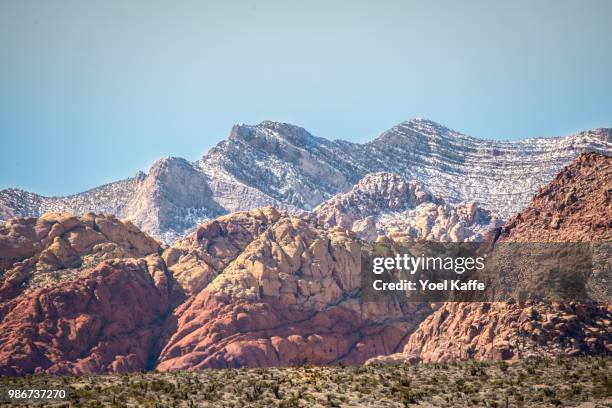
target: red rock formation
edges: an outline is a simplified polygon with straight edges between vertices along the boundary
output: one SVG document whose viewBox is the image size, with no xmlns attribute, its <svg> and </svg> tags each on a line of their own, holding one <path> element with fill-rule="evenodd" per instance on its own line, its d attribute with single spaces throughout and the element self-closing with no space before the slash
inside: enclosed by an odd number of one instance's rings
<svg viewBox="0 0 612 408">
<path fill-rule="evenodd" d="M 397 349 L 404 338 L 431 310 L 425 305 L 400 306 L 396 303 L 362 303 L 359 298 L 361 253 L 359 243 L 352 234 L 341 230 L 325 231 L 302 219 L 283 216 L 251 242 L 233 262 L 190 302 L 175 312 L 177 327 L 160 356 L 157 368 L 161 370 L 173 370 L 210 367 L 251 367 L 306 364 L 361 363 L 371 356 L 390 353 Z"/>
<path fill-rule="evenodd" d="M 428 317 L 410 337 L 402 353 L 373 359 L 369 363 L 392 363 L 408 361 L 434 362 L 456 359 L 512 359 L 532 355 L 545 355 L 550 356 L 605 353 L 612 353 L 612 307 L 607 304 L 513 304 L 501 303 L 446 303 Z M 612 157 L 589 152 L 580 156 L 548 185 L 542 188 L 525 210 L 513 217 L 501 230 L 498 242 L 593 242 L 598 249 L 612 241 Z M 604 282 L 601 290 L 609 292 L 610 276 L 599 276 L 595 282 Z M 609 245 L 607 255 L 609 261 Z"/>
<path fill-rule="evenodd" d="M 280 213 L 273 208 L 269 207 L 248 212 L 237 212 L 206 223 L 197 227 L 195 231 L 177 242 L 163 253 L 163 257 L 168 267 L 182 286 L 187 294 L 196 294 L 204 288 L 259 235 L 280 218 Z"/>
<path fill-rule="evenodd" d="M 612 316 L 606 306 L 571 304 L 533 304 L 529 306 L 505 303 L 478 303 L 447 303 L 423 322 L 418 329 L 411 335 L 403 353 L 407 356 L 418 356 L 422 362 L 434 362 L 452 360 L 483 359 L 512 359 L 538 355 L 556 356 L 565 355 L 594 354 L 612 352 L 611 320 Z M 395 357 L 388 357 L 386 361 L 392 361 Z"/>
<path fill-rule="evenodd" d="M 160 356 L 157 370 L 172 370 L 204 368 L 293 366 L 307 364 L 361 363 L 373 356 L 393 352 L 414 325 L 409 321 L 417 318 L 395 319 L 379 323 L 365 319 L 351 306 L 335 306 L 316 312 L 288 307 L 273 300 L 265 300 L 258 302 L 234 302 L 231 298 L 221 299 L 205 291 L 205 296 L 200 297 L 180 316 L 178 329 Z"/>
<path fill-rule="evenodd" d="M 404 351 L 373 362 L 406 361 L 433 361 L 470 358 L 516 358 L 534 354 L 555 355 L 612 352 L 611 315 L 607 306 L 570 304 L 540 305 L 514 304 L 446 303 L 433 312 L 429 305 L 363 301 L 360 297 L 361 247 L 354 233 L 341 229 L 323 229 L 310 217 L 291 217 L 270 208 L 227 215 L 207 223 L 163 253 L 159 245 L 132 225 L 111 217 L 88 215 L 81 218 L 54 214 L 35 219 L 16 219 L 0 227 L 0 374 L 123 372 L 155 367 L 160 370 L 314 364 L 361 363 L 373 357 Z M 589 153 L 579 158 L 539 194 L 525 211 L 513 218 L 499 234 L 500 242 L 528 242 L 539 237 L 545 241 L 610 241 L 610 158 Z"/>
<path fill-rule="evenodd" d="M 541 188 L 527 207 L 508 221 L 501 230 L 500 241 L 505 242 L 553 242 L 612 241 L 612 157 L 594 153 L 581 154 L 571 165 L 565 167 L 552 182 Z"/>
<path fill-rule="evenodd" d="M 311 219 L 290 217 L 269 208 L 219 218 L 202 226 L 160 256 L 153 254 L 136 260 L 158 246 L 125 245 L 117 243 L 126 231 L 120 231 L 119 236 L 97 242 L 97 232 L 88 219 L 60 216 L 47 216 L 41 219 L 10 221 L 3 237 L 5 263 L 11 272 L 26 259 L 32 265 L 24 282 L 32 282 L 47 271 L 63 273 L 61 279 L 18 291 L 15 297 L 0 304 L 0 373 L 8 375 L 31 373 L 90 373 L 131 371 L 155 366 L 162 371 L 203 367 L 299 365 L 303 364 L 360 363 L 373 356 L 395 352 L 406 336 L 431 310 L 425 304 L 411 307 L 394 303 L 362 303 L 359 298 L 361 253 L 359 242 L 352 233 L 340 230 L 328 231 L 318 228 Z M 55 249 L 53 242 L 67 242 L 64 252 Z M 184 293 L 189 297 L 171 313 Z M 87 265 L 103 259 L 94 270 Z M 103 260 L 114 254 L 120 259 Z M 77 268 L 78 274 L 67 274 Z M 123 224 L 113 220 L 121 229 Z"/>
<path fill-rule="evenodd" d="M 53 287 L 40 289 L 21 295 L 12 302 L 1 306 L 3 318 L 0 323 L 0 375 L 19 375 L 30 373 L 74 374 L 81 373 L 124 372 L 147 368 L 155 357 L 155 343 L 161 330 L 161 318 L 170 311 L 172 290 L 172 277 L 165 271 L 157 268 L 160 264 L 154 257 L 147 260 L 129 260 L 105 261 L 85 276 L 74 281 Z"/>
<path fill-rule="evenodd" d="M 64 214 L 50 213 L 38 218 L 19 218 L 10 220 L 4 225 L 0 226 L 0 302 L 5 301 L 17 295 L 24 289 L 49 286 L 77 277 L 80 269 L 94 266 L 102 260 L 117 258 L 138 258 L 158 253 L 162 250 L 157 242 L 139 230 L 129 222 L 122 222 L 111 216 L 89 214 L 79 217 Z"/>
</svg>

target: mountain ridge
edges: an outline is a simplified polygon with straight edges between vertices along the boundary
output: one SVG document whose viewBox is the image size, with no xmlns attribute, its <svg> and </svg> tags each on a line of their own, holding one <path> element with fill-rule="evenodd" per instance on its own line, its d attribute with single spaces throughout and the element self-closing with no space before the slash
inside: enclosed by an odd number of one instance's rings
<svg viewBox="0 0 612 408">
<path fill-rule="evenodd" d="M 610 302 L 594 305 L 577 302 L 544 304 L 531 302 L 437 303 L 404 302 L 394 296 L 386 296 L 373 303 L 362 297 L 363 241 L 349 228 L 322 225 L 315 212 L 297 216 L 269 207 L 225 215 L 199 225 L 193 232 L 166 248 L 131 224 L 112 216 L 51 214 L 38 218 L 14 218 L 0 228 L 0 371 L 1 375 L 122 373 L 150 369 L 169 371 L 209 368 L 289 366 L 411 362 L 434 362 L 462 359 L 514 359 L 531 356 L 564 356 L 608 354 L 612 351 Z M 552 234 L 565 242 L 609 240 L 610 225 L 599 220 L 611 210 L 609 179 L 612 157 L 584 153 L 535 196 L 530 205 L 498 231 L 499 241 Z M 345 202 L 360 211 L 359 204 L 366 202 L 365 215 L 378 208 L 404 211 L 420 204 L 438 202 L 415 182 L 406 182 L 397 174 L 377 174 L 367 177 L 354 191 L 336 196 L 330 203 Z M 601 274 L 592 281 L 610 287 L 609 278 Z M 160 172 L 167 165 L 185 165 L 180 161 L 170 160 L 159 164 Z M 550 223 L 557 213 L 567 217 L 562 223 Z M 601 259 L 610 260 L 608 251 Z M 528 256 L 522 260 L 534 264 Z"/>
<path fill-rule="evenodd" d="M 153 164 L 148 174 L 139 172 L 134 176 L 72 195 L 61 197 L 46 197 L 17 189 L 0 189 L 0 220 L 18 216 L 38 216 L 50 211 L 80 214 L 89 212 L 106 213 L 129 219 L 148 233 L 169 243 L 191 230 L 199 223 L 221 214 L 272 205 L 292 213 L 309 211 L 336 194 L 349 191 L 366 174 L 378 172 L 398 173 L 407 180 L 419 180 L 433 193 L 441 196 L 450 204 L 476 200 L 486 209 L 496 212 L 501 218 L 506 218 L 526 204 L 539 187 L 552 179 L 560 169 L 581 152 L 592 151 L 612 155 L 612 128 L 599 128 L 564 137 L 532 138 L 519 141 L 505 142 L 480 139 L 461 134 L 429 120 L 415 119 L 398 124 L 371 141 L 362 144 L 313 136 L 303 128 L 282 122 L 264 121 L 257 125 L 234 125 L 227 139 L 220 142 L 200 159 L 192 162 L 179 158 L 161 158 Z M 166 173 L 153 171 L 164 163 L 174 163 Z M 179 199 L 162 192 L 177 191 Z M 187 181 L 182 190 L 176 185 Z M 194 191 L 199 198 L 193 200 Z"/>
</svg>

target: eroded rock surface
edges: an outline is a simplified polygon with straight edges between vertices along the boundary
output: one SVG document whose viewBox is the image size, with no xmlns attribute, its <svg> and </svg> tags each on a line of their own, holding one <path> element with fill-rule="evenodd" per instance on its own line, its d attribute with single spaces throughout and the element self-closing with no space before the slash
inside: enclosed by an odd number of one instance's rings
<svg viewBox="0 0 612 408">
<path fill-rule="evenodd" d="M 270 366 L 308 364 L 360 363 L 373 356 L 393 352 L 401 344 L 406 334 L 431 311 L 427 305 L 401 305 L 391 300 L 387 303 L 362 303 L 359 298 L 360 282 L 360 245 L 352 233 L 339 229 L 327 231 L 318 228 L 308 220 L 283 215 L 263 233 L 253 240 L 233 262 L 190 302 L 175 311 L 177 328 L 159 357 L 158 369 L 167 370 L 212 367 Z"/>
<path fill-rule="evenodd" d="M 280 213 L 271 207 L 256 209 L 249 212 L 240 212 L 218 218 L 197 227 L 195 231 L 178 241 L 163 253 L 163 257 L 169 268 L 188 294 L 197 294 L 211 282 L 232 261 L 241 254 L 248 245 L 281 217 Z"/>
<path fill-rule="evenodd" d="M 381 172 L 367 175 L 348 192 L 339 194 L 319 205 L 313 211 L 325 227 L 339 226 L 354 231 L 359 237 L 372 242 L 379 236 L 390 236 L 397 240 L 413 240 L 422 239 L 446 242 L 450 241 L 457 242 L 480 241 L 486 232 L 500 225 L 502 221 L 489 211 L 483 209 L 475 202 L 465 202 L 454 205 L 446 204 L 443 199 L 430 193 L 427 188 L 417 181 L 407 181 L 397 174 Z"/>
<path fill-rule="evenodd" d="M 0 375 L 35 373 L 89 373 L 133 371 L 148 368 L 163 370 L 340 363 L 441 361 L 455 359 L 511 359 L 532 355 L 574 355 L 612 352 L 610 308 L 606 305 L 507 303 L 402 304 L 394 300 L 365 303 L 360 297 L 361 232 L 378 224 L 370 213 L 371 205 L 399 212 L 409 210 L 406 206 L 441 205 L 416 184 L 382 173 L 366 184 L 373 189 L 356 189 L 353 195 L 343 196 L 324 213 L 296 216 L 271 208 L 235 213 L 205 223 L 170 248 L 164 248 L 130 223 L 121 222 L 111 216 L 49 214 L 37 219 L 12 219 L 0 227 Z M 496 233 L 499 242 L 528 242 L 537 238 L 552 241 L 610 242 L 610 225 L 604 217 L 610 213 L 610 157 L 587 153 L 579 158 L 535 197 L 533 203 Z M 470 205 L 461 210 L 471 217 L 479 211 Z M 458 204 L 448 215 L 458 217 Z"/>
<path fill-rule="evenodd" d="M 51 285 L 76 277 L 83 268 L 94 266 L 102 260 L 117 258 L 138 258 L 161 252 L 161 247 L 157 241 L 143 233 L 130 222 L 121 222 L 113 216 L 88 214 L 81 217 L 56 213 L 48 213 L 39 218 L 22 218 L 12 219 L 0 227 L 0 301 L 4 301 L 19 294 L 23 290 Z"/>
<path fill-rule="evenodd" d="M 111 372 L 118 373 L 151 368 L 156 355 L 155 345 L 162 328 L 163 318 L 169 311 L 172 302 L 173 284 L 172 278 L 160 265 L 158 255 L 152 255 L 150 259 L 104 261 L 85 275 L 73 281 L 23 294 L 11 302 L 0 304 L 0 375 L 22 375 L 28 373 L 74 374 Z"/>
<path fill-rule="evenodd" d="M 572 302 L 546 304 L 538 303 L 446 303 L 425 320 L 410 337 L 402 353 L 373 359 L 369 363 L 393 363 L 409 361 L 431 362 L 458 359 L 513 359 L 531 355 L 568 356 L 583 354 L 612 353 L 612 317 L 609 302 L 596 304 L 583 304 Z M 610 243 L 612 204 L 610 193 L 612 178 L 612 157 L 590 153 L 581 155 L 549 184 L 543 187 L 526 209 L 511 219 L 498 233 L 498 242 L 506 244 L 510 242 L 590 242 L 596 250 Z M 597 288 L 609 300 L 610 270 L 605 258 L 602 271 L 593 271 L 601 274 L 594 282 L 604 286 Z M 594 265 L 603 252 L 593 251 Z M 609 261 L 609 247 L 603 256 Z M 527 280 L 527 286 L 536 284 Z"/>
<path fill-rule="evenodd" d="M 536 304 L 524 305 L 504 303 L 447 303 L 428 317 L 410 337 L 401 354 L 375 358 L 369 363 L 416 362 L 433 362 L 475 359 L 481 360 L 492 359 L 501 359 L 505 360 L 535 356 L 550 356 L 612 353 L 612 337 L 611 333 L 612 315 L 607 306 L 576 304 L 556 304 L 552 305 Z"/>
<path fill-rule="evenodd" d="M 565 167 L 552 182 L 541 188 L 526 208 L 507 222 L 502 229 L 500 240 L 508 242 L 551 242 L 612 241 L 612 157 L 595 153 L 581 154 L 571 165 Z"/>
</svg>

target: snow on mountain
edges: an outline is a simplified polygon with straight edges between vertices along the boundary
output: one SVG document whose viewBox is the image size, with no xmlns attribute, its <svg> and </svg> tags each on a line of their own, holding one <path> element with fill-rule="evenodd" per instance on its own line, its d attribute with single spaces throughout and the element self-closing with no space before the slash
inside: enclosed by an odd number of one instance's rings
<svg viewBox="0 0 612 408">
<path fill-rule="evenodd" d="M 352 230 L 362 238 L 371 241 L 382 235 L 391 236 L 400 240 L 424 239 L 445 242 L 456 242 L 479 241 L 487 231 L 501 225 L 501 220 L 489 211 L 480 208 L 476 202 L 464 202 L 457 205 L 446 204 L 442 198 L 433 195 L 418 181 L 407 181 L 397 174 L 380 172 L 367 175 L 361 180 L 347 193 L 340 193 L 316 207 L 313 211 L 321 224 L 327 228 L 337 226 Z"/>
<path fill-rule="evenodd" d="M 169 243 L 199 223 L 223 213 L 271 205 L 293 213 L 310 210 L 337 194 L 347 192 L 367 174 L 378 172 L 396 173 L 406 180 L 416 180 L 453 208 L 467 205 L 471 201 L 479 202 L 478 207 L 496 214 L 505 219 L 525 206 L 540 186 L 548 182 L 581 152 L 592 151 L 612 155 L 612 129 L 596 129 L 565 137 L 538 138 L 507 142 L 478 139 L 453 131 L 428 120 L 416 119 L 395 126 L 370 142 L 362 144 L 316 137 L 299 127 L 279 122 L 265 121 L 257 125 L 235 125 L 227 140 L 220 142 L 201 159 L 193 163 L 177 158 L 162 159 L 154 164 L 148 174 L 140 173 L 133 177 L 67 197 L 45 197 L 15 189 L 0 190 L 0 220 L 16 216 L 35 216 L 52 210 L 80 214 L 91 211 L 114 214 L 131 220 L 145 231 Z M 400 223 L 403 217 L 411 217 L 412 208 L 402 215 L 397 211 L 379 214 L 379 219 L 394 219 L 391 223 Z"/>
</svg>

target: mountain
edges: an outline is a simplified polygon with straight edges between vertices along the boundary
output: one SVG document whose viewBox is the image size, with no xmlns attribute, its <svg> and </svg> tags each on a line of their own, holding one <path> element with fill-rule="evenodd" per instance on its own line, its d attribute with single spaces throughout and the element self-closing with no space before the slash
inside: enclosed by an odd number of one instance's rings
<svg viewBox="0 0 612 408">
<path fill-rule="evenodd" d="M 210 248 L 205 252 L 234 256 L 231 262 L 223 261 L 225 268 L 216 269 L 214 279 L 208 278 L 212 268 L 200 268 L 210 282 L 175 311 L 173 324 L 168 325 L 170 333 L 158 360 L 157 369 L 162 371 L 201 368 L 292 366 L 310 364 L 362 363 L 372 356 L 391 353 L 400 345 L 406 333 L 410 332 L 431 310 L 427 304 L 403 305 L 393 298 L 377 303 L 362 302 L 360 298 L 360 277 L 361 247 L 354 234 L 338 228 L 330 230 L 319 228 L 310 217 L 298 218 L 269 208 L 261 211 L 234 214 L 223 219 L 221 225 L 208 224 L 201 232 L 210 231 L 212 235 L 189 236 L 189 248 Z M 233 237 L 220 233 L 233 224 Z M 179 257 L 178 262 L 189 261 L 193 253 Z M 194 282 L 194 269 L 188 281 Z M 183 269 L 170 266 L 171 270 Z"/>
<path fill-rule="evenodd" d="M 545 357 L 572 356 L 590 354 L 605 354 L 612 353 L 612 343 L 610 339 L 612 332 L 611 320 L 612 316 L 605 305 L 589 304 L 536 304 L 522 305 L 514 303 L 485 303 L 472 302 L 468 303 L 446 303 L 431 315 L 410 335 L 402 353 L 386 356 L 379 356 L 367 362 L 371 364 L 381 364 L 409 362 L 422 362 L 426 363 L 456 360 L 511 360 L 536 356 Z"/>
<path fill-rule="evenodd" d="M 0 227 L 0 301 L 6 301 L 22 292 L 57 284 L 68 279 L 77 278 L 82 270 L 96 265 L 103 260 L 115 258 L 139 258 L 154 254 L 161 253 L 161 247 L 154 239 L 144 234 L 130 222 L 121 222 L 111 215 L 95 215 L 91 213 L 78 217 L 66 214 L 48 213 L 39 218 L 13 219 Z"/>
<path fill-rule="evenodd" d="M 157 355 L 156 343 L 163 328 L 163 317 L 172 310 L 173 294 L 172 278 L 167 272 L 152 260 L 119 259 L 105 261 L 74 280 L 35 290 L 17 297 L 10 303 L 0 305 L 2 331 L 0 345 L 0 375 L 22 375 L 28 373 L 45 373 L 56 374 L 118 372 L 135 371 L 149 367 Z"/>
<path fill-rule="evenodd" d="M 392 296 L 368 302 L 361 295 L 361 265 L 364 242 L 342 223 L 346 214 L 350 223 L 381 210 L 403 212 L 424 205 L 435 205 L 452 213 L 462 205 L 446 205 L 416 182 L 406 181 L 396 174 L 380 173 L 367 176 L 350 192 L 336 196 L 319 210 L 298 215 L 270 207 L 231 213 L 203 223 L 169 247 L 163 247 L 128 221 L 122 223 L 113 216 L 49 214 L 39 218 L 15 218 L 0 227 L 0 375 L 22 375 L 30 373 L 71 374 L 136 371 L 144 369 L 167 371 L 207 368 L 288 366 L 433 361 L 461 359 L 514 359 L 534 355 L 565 356 L 612 353 L 612 316 L 607 303 L 556 302 L 549 304 L 531 302 L 405 303 Z M 492 233 L 499 243 L 555 236 L 566 241 L 608 242 L 610 225 L 600 219 L 611 210 L 609 176 L 612 163 L 609 156 L 583 153 L 537 194 L 525 210 Z"/>
<path fill-rule="evenodd" d="M 89 214 L 79 217 L 64 214 L 50 213 L 40 218 L 13 219 L 0 228 L 0 375 L 19 375 L 27 373 L 115 372 L 132 371 L 147 367 L 151 358 L 156 359 L 155 345 L 163 327 L 163 318 L 183 296 L 159 256 L 162 250 L 158 243 L 128 222 L 124 223 L 111 216 Z"/>
<path fill-rule="evenodd" d="M 490 211 L 484 210 L 475 202 L 461 203 L 454 205 L 446 204 L 442 198 L 433 196 L 421 183 L 414 181 L 407 181 L 397 174 L 380 172 L 368 174 L 347 193 L 341 193 L 320 204 L 312 211 L 326 228 L 337 226 L 354 231 L 357 235 L 366 240 L 373 241 L 379 236 L 390 236 L 397 240 L 409 240 L 424 239 L 444 242 L 449 241 L 459 242 L 480 241 L 486 232 L 497 227 L 501 220 L 492 215 Z"/>
<path fill-rule="evenodd" d="M 508 242 L 572 242 L 591 241 L 608 242 L 612 241 L 612 157 L 593 153 L 581 155 L 569 165 L 565 167 L 551 182 L 540 189 L 526 208 L 507 221 L 500 233 L 500 240 Z"/>
<path fill-rule="evenodd" d="M 361 363 L 373 356 L 395 352 L 407 334 L 432 311 L 428 304 L 403 305 L 393 298 L 376 304 L 364 302 L 359 299 L 361 250 L 359 239 L 351 232 L 337 228 L 328 230 L 318 227 L 313 216 L 295 217 L 269 207 L 224 216 L 204 224 L 169 248 L 163 250 L 147 235 L 113 217 L 88 215 L 82 218 L 51 213 L 42 218 L 13 219 L 0 229 L 0 281 L 6 290 L 0 294 L 0 375 L 20 375 L 31 373 L 69 374 L 136 371 L 143 369 L 171 370 L 207 367 L 226 367 L 348 363 Z"/>
<path fill-rule="evenodd" d="M 140 173 L 133 177 L 67 197 L 44 197 L 17 189 L 0 190 L 0 218 L 5 219 L 15 216 L 38 216 L 50 211 L 78 214 L 89 212 L 112 214 L 128 219 L 148 233 L 169 243 L 191 230 L 199 223 L 227 213 L 271 205 L 294 214 L 310 210 L 339 193 L 347 192 L 367 174 L 379 172 L 396 173 L 406 180 L 418 180 L 433 194 L 442 198 L 450 205 L 476 201 L 483 208 L 504 219 L 523 208 L 540 186 L 550 181 L 564 165 L 568 164 L 581 152 L 594 151 L 612 155 L 612 129 L 596 129 L 565 137 L 538 138 L 507 142 L 471 138 L 422 118 L 396 125 L 369 143 L 359 144 L 316 137 L 299 127 L 283 123 L 265 121 L 255 126 L 243 125 L 234 126 L 229 137 L 212 148 L 205 156 L 193 163 L 177 158 L 164 158 L 154 164 L 148 174 Z"/>
<path fill-rule="evenodd" d="M 609 263 L 611 250 L 610 241 L 612 206 L 611 185 L 612 177 L 612 157 L 593 153 L 581 155 L 559 173 L 552 182 L 542 187 L 525 209 L 513 217 L 498 231 L 496 245 L 512 243 L 573 242 L 589 242 L 593 249 L 593 265 L 605 265 L 600 271 L 593 267 L 593 282 L 604 300 L 600 303 L 560 302 L 543 303 L 530 301 L 523 302 L 469 303 L 444 303 L 433 313 L 409 336 L 402 353 L 373 359 L 369 363 L 393 363 L 409 361 L 433 362 L 462 359 L 513 359 L 531 356 L 570 356 L 582 354 L 612 353 L 612 312 L 609 307 L 612 276 Z M 542 281 L 553 281 L 555 277 L 527 274 L 517 282 L 502 282 L 506 287 L 519 286 L 517 290 L 527 293 Z M 526 262 L 533 263 L 532 258 L 525 258 Z"/>
</svg>

